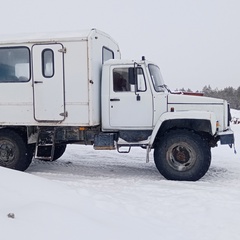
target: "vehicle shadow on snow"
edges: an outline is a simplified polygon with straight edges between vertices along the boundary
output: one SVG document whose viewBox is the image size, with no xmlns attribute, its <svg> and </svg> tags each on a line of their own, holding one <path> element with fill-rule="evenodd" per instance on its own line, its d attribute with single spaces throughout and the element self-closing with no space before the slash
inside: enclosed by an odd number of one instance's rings
<svg viewBox="0 0 240 240">
<path fill-rule="evenodd" d="M 156 168 L 154 163 L 141 163 L 107 162 L 83 161 L 76 162 L 68 161 L 62 159 L 52 162 L 48 162 L 35 159 L 34 158 L 32 163 L 26 172 L 33 173 L 39 173 L 49 175 L 60 175 L 69 176 L 76 175 L 82 178 L 83 177 L 103 179 L 106 178 L 112 178 L 116 179 L 117 178 L 121 179 L 128 178 L 134 178 L 154 180 L 164 180 L 165 178 L 161 176 Z"/>
<path fill-rule="evenodd" d="M 234 172 L 232 172 L 226 168 L 215 166 L 211 166 L 206 174 L 200 181 L 207 182 L 216 182 L 220 181 L 221 182 L 226 180 L 228 181 L 232 181 L 230 180 L 238 178 Z"/>
<path fill-rule="evenodd" d="M 63 158 L 53 162 L 47 162 L 35 159 L 33 161 L 27 172 L 32 173 L 40 173 L 41 175 L 62 176 L 66 178 L 73 176 L 73 175 L 78 178 L 90 178 L 107 179 L 125 179 L 132 178 L 141 180 L 144 179 L 157 181 L 166 179 L 157 171 L 155 164 L 151 162 L 147 164 L 143 162 L 140 163 L 136 162 L 132 162 L 128 163 L 120 161 L 115 162 L 113 161 L 109 162 L 95 161 L 80 161 L 76 162 L 68 161 Z M 210 182 L 223 181 L 224 179 L 229 180 L 233 178 L 234 173 L 229 172 L 227 169 L 220 167 L 212 166 L 203 178 L 198 181 L 205 182 Z"/>
</svg>

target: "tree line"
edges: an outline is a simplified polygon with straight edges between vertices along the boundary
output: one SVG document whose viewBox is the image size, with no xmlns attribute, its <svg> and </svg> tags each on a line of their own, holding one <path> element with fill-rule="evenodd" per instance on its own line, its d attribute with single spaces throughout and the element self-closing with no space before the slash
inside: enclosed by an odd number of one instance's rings
<svg viewBox="0 0 240 240">
<path fill-rule="evenodd" d="M 204 86 L 201 92 L 204 96 L 209 97 L 219 98 L 227 100 L 229 103 L 231 108 L 234 109 L 240 110 L 240 88 L 239 86 L 236 90 L 232 87 L 227 87 L 222 90 L 217 89 L 212 89 L 210 85 L 207 86 Z M 192 92 L 191 89 L 184 90 L 186 89 L 183 88 L 175 91 Z M 197 92 L 199 92 L 198 90 Z"/>
</svg>

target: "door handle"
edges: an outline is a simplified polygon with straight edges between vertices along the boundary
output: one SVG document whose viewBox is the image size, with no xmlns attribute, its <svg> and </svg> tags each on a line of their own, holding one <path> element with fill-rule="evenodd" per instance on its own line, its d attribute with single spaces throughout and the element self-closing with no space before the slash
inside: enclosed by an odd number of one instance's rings
<svg viewBox="0 0 240 240">
<path fill-rule="evenodd" d="M 116 98 L 112 98 L 114 99 L 110 99 L 110 101 L 120 101 L 120 99 Z"/>
<path fill-rule="evenodd" d="M 42 83 L 44 82 L 42 81 L 34 81 L 35 84 Z"/>
</svg>

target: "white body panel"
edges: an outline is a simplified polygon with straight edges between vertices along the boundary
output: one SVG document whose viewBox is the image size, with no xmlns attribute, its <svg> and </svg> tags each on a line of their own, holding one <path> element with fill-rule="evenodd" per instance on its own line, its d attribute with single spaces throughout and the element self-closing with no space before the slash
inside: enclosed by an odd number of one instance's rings
<svg viewBox="0 0 240 240">
<path fill-rule="evenodd" d="M 227 124 L 227 116 L 224 114 L 227 114 L 227 103 L 225 100 L 221 99 L 205 97 L 201 97 L 184 95 L 178 95 L 172 94 L 168 96 L 168 112 L 173 107 L 175 112 L 182 111 L 190 111 L 188 112 L 200 111 L 198 116 L 194 117 L 194 118 L 198 117 L 200 120 L 204 114 L 204 112 L 210 112 L 215 114 L 215 121 L 218 121 L 219 125 L 219 130 L 221 131 L 226 130 Z"/>
<path fill-rule="evenodd" d="M 65 117 L 64 116 L 65 111 L 64 86 L 64 73 L 63 66 L 64 68 L 63 57 L 63 53 L 58 51 L 63 48 L 61 44 L 42 44 L 40 45 L 34 45 L 32 48 L 32 65 L 33 67 L 32 74 L 34 94 L 34 118 L 38 121 L 63 121 Z M 51 50 L 54 57 L 54 69 L 52 65 L 48 68 L 52 68 L 53 71 L 50 71 L 50 77 L 44 77 L 42 71 L 42 65 L 41 56 L 44 49 Z M 54 96 L 54 100 L 51 101 L 50 96 Z"/>
<path fill-rule="evenodd" d="M 109 103 L 109 124 L 112 129 L 151 129 L 153 124 L 153 108 L 152 95 L 151 91 L 137 92 L 132 91 L 120 92 L 115 92 L 113 89 L 113 81 L 111 75 L 110 79 L 109 90 L 110 105 Z M 151 88 L 148 81 L 146 81 L 147 89 Z M 126 67 L 125 65 L 118 65 L 117 68 Z M 110 72 L 112 72 L 115 66 L 111 66 Z M 112 101 L 112 99 L 117 99 L 117 101 Z M 139 100 L 137 100 L 137 95 L 139 96 Z"/>
<path fill-rule="evenodd" d="M 120 58 L 120 52 L 117 43 L 107 35 L 97 30 L 60 34 L 52 36 L 46 34 L 43 36 L 25 36 L 17 39 L 7 40 L 0 39 L 0 49 L 17 48 L 25 48 L 29 49 L 31 69 L 29 76 L 29 81 L 21 82 L 0 82 L 0 125 L 33 125 L 37 126 L 46 125 L 73 126 L 90 126 L 99 125 L 101 121 L 100 110 L 100 102 L 101 72 L 103 60 L 103 48 L 110 49 L 113 53 L 115 58 Z M 44 77 L 42 71 L 42 62 L 41 57 L 43 49 L 51 49 L 54 54 L 54 73 L 52 77 Z M 15 66 L 15 74 L 19 70 Z M 66 50 L 66 52 L 61 52 L 61 49 Z M 0 59 L 0 65 L 2 60 Z"/>
</svg>

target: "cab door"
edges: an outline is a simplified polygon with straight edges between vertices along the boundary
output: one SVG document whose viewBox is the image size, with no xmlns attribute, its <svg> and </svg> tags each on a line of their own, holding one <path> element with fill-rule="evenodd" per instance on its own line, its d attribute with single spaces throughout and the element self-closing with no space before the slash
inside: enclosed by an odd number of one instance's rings
<svg viewBox="0 0 240 240">
<path fill-rule="evenodd" d="M 34 116 L 35 120 L 40 121 L 63 121 L 66 115 L 65 112 L 64 82 L 63 57 L 63 46 L 60 44 L 41 44 L 37 45 L 34 45 L 32 49 L 32 59 L 33 85 L 34 107 Z"/>
<path fill-rule="evenodd" d="M 138 79 L 136 84 L 131 84 L 129 76 L 129 67 L 124 66 L 122 67 L 116 67 L 111 69 L 112 77 L 111 75 L 109 94 L 110 99 L 109 110 L 110 117 L 109 121 L 111 129 L 151 129 L 153 122 L 153 104 L 152 95 L 150 89 L 147 84 L 143 70 L 140 66 L 137 70 L 137 79 Z"/>
</svg>

